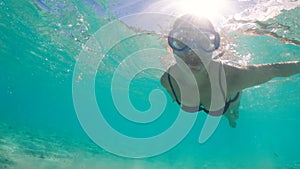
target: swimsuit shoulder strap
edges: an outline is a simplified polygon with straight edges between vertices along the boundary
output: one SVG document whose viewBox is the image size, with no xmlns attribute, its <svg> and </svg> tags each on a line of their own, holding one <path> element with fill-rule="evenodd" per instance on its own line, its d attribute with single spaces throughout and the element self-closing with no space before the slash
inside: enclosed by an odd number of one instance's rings
<svg viewBox="0 0 300 169">
<path fill-rule="evenodd" d="M 169 72 L 169 68 L 167 73 L 168 77 L 168 81 L 173 95 L 174 95 L 176 101 L 180 106 L 181 104 L 181 103 L 178 98 L 175 92 L 173 85 L 171 81 L 171 77 Z"/>
<path fill-rule="evenodd" d="M 200 106 L 191 107 L 183 105 L 181 103 L 178 98 L 176 94 L 172 83 L 171 78 L 169 71 L 169 69 L 167 73 L 168 79 L 168 80 L 173 96 L 174 94 L 175 99 L 179 106 L 180 104 L 181 106 L 181 108 L 185 111 L 189 112 L 193 112 L 202 111 L 202 110 L 207 113 L 209 112 L 208 110 L 204 108 L 202 104 L 200 102 Z"/>
<path fill-rule="evenodd" d="M 230 104 L 234 102 L 239 98 L 240 94 L 240 92 L 238 92 L 234 98 L 228 101 L 225 95 L 225 91 L 224 90 L 221 81 L 222 83 L 222 78 L 221 80 L 222 76 L 221 75 L 222 71 L 221 66 L 222 68 L 222 63 L 220 63 L 219 72 L 219 83 L 223 97 L 224 97 L 225 105 L 223 114 L 226 113 L 226 112 L 230 106 Z"/>
</svg>

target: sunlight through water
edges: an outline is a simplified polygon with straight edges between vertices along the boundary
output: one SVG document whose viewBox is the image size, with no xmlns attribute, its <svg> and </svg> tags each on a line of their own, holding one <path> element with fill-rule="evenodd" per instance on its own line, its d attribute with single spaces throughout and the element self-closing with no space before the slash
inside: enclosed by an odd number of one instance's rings
<svg viewBox="0 0 300 169">
<path fill-rule="evenodd" d="M 210 1 L 204 0 L 178 0 L 180 1 L 173 2 L 175 7 L 180 11 L 183 13 L 188 13 L 199 16 L 204 16 L 209 18 L 213 18 L 221 14 L 223 11 L 228 9 L 229 7 L 227 3 L 227 0 L 208 0 Z"/>
</svg>

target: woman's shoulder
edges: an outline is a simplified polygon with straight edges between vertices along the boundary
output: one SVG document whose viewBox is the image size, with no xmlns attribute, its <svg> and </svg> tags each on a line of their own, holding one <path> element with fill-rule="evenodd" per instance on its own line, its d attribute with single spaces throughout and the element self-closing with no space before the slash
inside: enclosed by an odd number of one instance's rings
<svg viewBox="0 0 300 169">
<path fill-rule="evenodd" d="M 186 70 L 182 70 L 182 68 L 176 64 L 175 64 L 171 66 L 162 74 L 160 82 L 161 80 L 161 82 L 165 87 L 169 85 L 169 82 L 167 82 L 171 80 L 175 82 L 175 83 L 179 83 L 185 85 L 195 81 L 194 78 L 193 74 L 191 70 L 189 70 L 189 72 L 184 71 Z"/>
</svg>

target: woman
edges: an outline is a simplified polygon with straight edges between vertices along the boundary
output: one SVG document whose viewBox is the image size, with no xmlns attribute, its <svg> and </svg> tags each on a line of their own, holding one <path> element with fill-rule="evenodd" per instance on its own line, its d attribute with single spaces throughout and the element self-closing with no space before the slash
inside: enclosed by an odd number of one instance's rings
<svg viewBox="0 0 300 169">
<path fill-rule="evenodd" d="M 161 83 L 172 97 L 181 107 L 181 109 L 187 112 L 196 112 L 203 111 L 210 115 L 215 116 L 225 115 L 228 119 L 231 127 L 236 127 L 235 121 L 238 117 L 238 109 L 242 90 L 250 87 L 264 83 L 276 77 L 285 77 L 300 73 L 300 61 L 289 62 L 285 62 L 270 64 L 265 64 L 242 66 L 239 67 L 223 63 L 213 59 L 213 52 L 219 48 L 220 44 L 220 38 L 210 21 L 205 18 L 200 18 L 190 15 L 184 15 L 176 20 L 168 38 L 168 42 L 173 52 L 177 62 L 166 71 L 161 78 Z"/>
</svg>

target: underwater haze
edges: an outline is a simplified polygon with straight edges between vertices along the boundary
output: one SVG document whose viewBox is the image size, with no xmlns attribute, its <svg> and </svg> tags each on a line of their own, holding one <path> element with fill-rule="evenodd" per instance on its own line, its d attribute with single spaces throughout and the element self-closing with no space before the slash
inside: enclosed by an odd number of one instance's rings
<svg viewBox="0 0 300 169">
<path fill-rule="evenodd" d="M 212 136 L 205 143 L 199 144 L 199 135 L 207 117 L 206 113 L 188 114 L 180 111 L 179 107 L 160 84 L 160 76 L 174 61 L 165 38 L 174 20 L 185 12 L 172 5 L 173 1 L 167 0 L 158 1 L 154 0 L 36 0 L 21 1 L 13 0 L 0 0 L 0 159 L 0 169 L 48 169 L 52 168 L 73 169 L 120 169 L 150 169 L 155 168 L 174 169 L 300 169 L 300 74 L 285 78 L 276 78 L 264 84 L 244 90 L 236 128 L 230 128 L 227 119 L 222 118 Z M 296 0 L 285 0 L 281 1 L 271 0 L 227 0 L 232 9 L 210 18 L 218 31 L 223 31 L 223 39 L 227 44 L 223 46 L 233 56 L 224 60 L 242 65 L 291 61 L 300 61 L 300 2 Z M 126 139 L 161 138 L 156 136 L 166 134 L 165 130 L 173 133 L 172 137 L 166 137 L 164 141 L 152 141 L 150 146 L 144 147 L 126 141 Z M 94 124 L 99 118 L 84 119 L 86 115 L 93 111 L 92 102 L 96 104 L 106 120 Z M 110 132 L 123 133 L 125 142 L 111 135 Z M 111 132 L 104 127 L 95 127 L 95 131 L 90 132 L 89 127 L 105 125 L 110 124 Z M 253 36 L 253 31 L 263 33 Z M 176 125 L 178 119 L 185 119 Z M 142 118 L 144 122 L 135 122 Z M 156 148 L 164 149 L 156 152 Z"/>
</svg>

